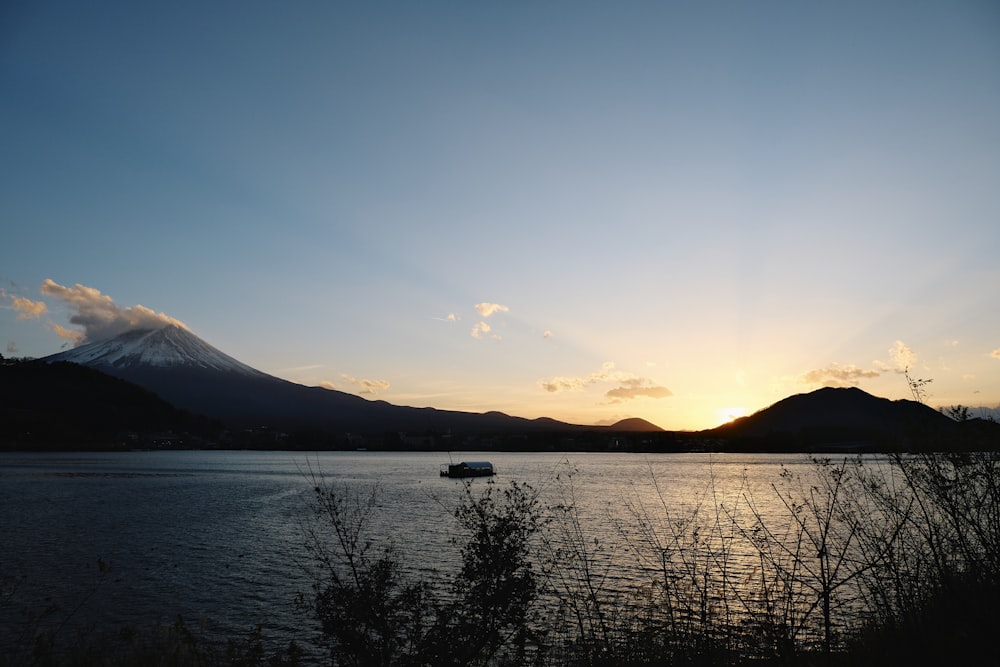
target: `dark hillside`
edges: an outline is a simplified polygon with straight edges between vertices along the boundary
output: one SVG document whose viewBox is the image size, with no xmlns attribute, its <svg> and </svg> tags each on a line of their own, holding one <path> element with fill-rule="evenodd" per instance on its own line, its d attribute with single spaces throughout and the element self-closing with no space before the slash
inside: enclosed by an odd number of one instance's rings
<svg viewBox="0 0 1000 667">
<path fill-rule="evenodd" d="M 628 418 L 619 421 L 607 428 L 612 432 L 635 433 L 644 433 L 663 432 L 662 428 L 642 418 Z"/>
<path fill-rule="evenodd" d="M 978 425 L 962 424 L 923 404 L 909 400 L 891 400 L 874 396 L 856 388 L 823 388 L 812 392 L 791 396 L 755 413 L 706 432 L 730 441 L 779 450 L 855 449 L 860 450 L 913 450 L 942 451 L 954 449 L 972 449 L 993 443 L 988 449 L 996 448 L 994 424 Z"/>
<path fill-rule="evenodd" d="M 128 382 L 77 364 L 68 363 L 19 362 L 0 365 L 0 450 L 34 449 L 104 449 L 129 445 L 130 433 L 138 442 L 158 433 L 187 433 L 195 436 L 210 437 L 215 435 L 216 426 L 207 420 L 178 409 L 148 391 Z"/>
</svg>

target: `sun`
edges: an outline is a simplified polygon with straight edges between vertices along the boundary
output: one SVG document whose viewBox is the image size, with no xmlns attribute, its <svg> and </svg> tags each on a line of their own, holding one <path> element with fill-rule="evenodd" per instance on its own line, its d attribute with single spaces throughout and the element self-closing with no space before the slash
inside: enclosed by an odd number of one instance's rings
<svg viewBox="0 0 1000 667">
<path fill-rule="evenodd" d="M 744 407 L 725 407 L 716 409 L 716 420 L 719 425 L 730 422 L 738 418 L 749 414 L 749 410 Z"/>
</svg>

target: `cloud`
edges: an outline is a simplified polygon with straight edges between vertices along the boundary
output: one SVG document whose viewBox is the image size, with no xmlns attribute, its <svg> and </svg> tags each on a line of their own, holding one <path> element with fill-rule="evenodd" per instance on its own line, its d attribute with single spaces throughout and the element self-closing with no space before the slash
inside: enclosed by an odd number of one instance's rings
<svg viewBox="0 0 1000 667">
<path fill-rule="evenodd" d="M 888 350 L 890 359 L 895 366 L 895 370 L 900 373 L 904 372 L 915 365 L 917 361 L 917 355 L 904 343 L 900 340 L 897 340 L 892 347 Z"/>
<path fill-rule="evenodd" d="M 612 384 L 619 385 L 608 390 L 604 394 L 611 405 L 638 398 L 663 398 L 673 395 L 668 388 L 656 384 L 651 379 L 637 376 L 629 372 L 616 370 L 614 362 L 605 362 L 600 370 L 584 377 L 565 377 L 559 376 L 538 381 L 539 387 L 550 394 L 565 391 L 577 391 L 596 384 Z"/>
<path fill-rule="evenodd" d="M 482 321 L 474 325 L 471 331 L 471 336 L 478 339 L 483 337 L 491 331 L 491 328 L 486 322 Z"/>
<path fill-rule="evenodd" d="M 580 378 L 554 377 L 548 380 L 539 380 L 538 385 L 548 393 L 557 393 L 563 391 L 573 391 L 581 389 L 589 384 L 587 380 Z"/>
<path fill-rule="evenodd" d="M 391 386 L 389 382 L 385 380 L 381 380 L 359 379 L 347 374 L 341 374 L 341 378 L 345 380 L 350 385 L 356 388 L 356 393 L 360 395 L 377 395 L 379 391 L 386 390 Z M 335 389 L 332 383 L 326 382 L 320 384 L 329 389 Z"/>
<path fill-rule="evenodd" d="M 547 339 L 552 338 L 553 335 L 551 331 L 547 330 L 543 332 L 543 338 Z"/>
<path fill-rule="evenodd" d="M 17 319 L 36 319 L 47 312 L 47 305 L 41 301 L 34 301 L 25 297 L 21 297 L 9 294 L 0 288 L 0 298 L 9 299 L 14 310 L 17 311 Z"/>
<path fill-rule="evenodd" d="M 852 364 L 844 366 L 833 363 L 824 368 L 811 370 L 803 374 L 800 378 L 800 382 L 813 385 L 817 384 L 829 387 L 844 387 L 857 386 L 861 380 L 879 377 L 883 371 L 875 369 L 864 369 Z"/>
<path fill-rule="evenodd" d="M 109 296 L 102 294 L 99 290 L 79 284 L 69 287 L 62 286 L 50 279 L 46 279 L 41 286 L 42 293 L 63 301 L 74 313 L 70 318 L 70 323 L 82 327 L 83 331 L 72 331 L 58 325 L 52 325 L 56 334 L 79 345 L 108 339 L 133 329 L 157 329 L 172 325 L 187 328 L 183 323 L 162 313 L 158 313 L 142 305 L 137 305 L 123 308 L 115 304 Z"/>
<path fill-rule="evenodd" d="M 458 321 L 459 317 L 454 313 L 449 313 L 445 319 L 448 321 L 455 322 L 453 321 Z"/>
<path fill-rule="evenodd" d="M 84 338 L 84 333 L 76 330 L 69 329 L 58 324 L 52 323 L 51 327 L 53 331 L 58 337 L 63 339 L 76 346 L 80 345 L 86 342 Z"/>
<path fill-rule="evenodd" d="M 915 365 L 917 361 L 917 354 L 901 340 L 897 340 L 888 350 L 889 362 L 878 360 L 873 361 L 870 369 L 863 368 L 853 364 L 841 365 L 837 363 L 832 363 L 825 367 L 811 370 L 801 375 L 796 379 L 799 384 L 818 385 L 830 387 L 849 387 L 858 386 L 862 380 L 876 378 L 886 373 L 904 373 Z"/>
<path fill-rule="evenodd" d="M 10 301 L 12 307 L 17 313 L 17 319 L 36 319 L 47 312 L 47 305 L 41 301 L 34 301 L 25 297 L 21 297 L 7 293 L 4 289 L 0 289 L 0 299 L 5 299 Z"/>
<path fill-rule="evenodd" d="M 1000 360 L 1000 348 L 997 348 L 990 353 L 990 357 Z"/>
<path fill-rule="evenodd" d="M 662 398 L 671 396 L 672 392 L 666 387 L 655 385 L 648 378 L 631 378 L 623 381 L 621 385 L 606 392 L 605 397 L 609 399 L 609 403 L 616 404 L 621 402 L 638 398 Z"/>
<path fill-rule="evenodd" d="M 510 310 L 507 306 L 499 304 L 486 302 L 483 302 L 475 305 L 475 310 L 479 313 L 481 317 L 487 318 L 497 312 L 507 312 Z"/>
</svg>

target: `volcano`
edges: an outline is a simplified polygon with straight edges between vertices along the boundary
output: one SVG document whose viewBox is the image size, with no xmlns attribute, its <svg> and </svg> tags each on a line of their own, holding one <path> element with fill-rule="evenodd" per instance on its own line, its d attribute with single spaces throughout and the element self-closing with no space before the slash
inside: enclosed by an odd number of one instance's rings
<svg viewBox="0 0 1000 667">
<path fill-rule="evenodd" d="M 352 394 L 289 382 L 253 368 L 220 351 L 184 328 L 172 325 L 157 329 L 132 330 L 108 340 L 91 343 L 43 358 L 48 362 L 74 362 L 128 381 L 151 391 L 178 408 L 217 419 L 230 426 L 242 428 L 264 426 L 286 430 L 303 430 L 379 434 L 390 431 L 415 433 L 446 432 L 475 434 L 505 432 L 533 432 L 587 428 L 547 419 L 530 420 L 497 412 L 474 413 L 392 405 L 384 401 L 370 401 Z"/>
</svg>

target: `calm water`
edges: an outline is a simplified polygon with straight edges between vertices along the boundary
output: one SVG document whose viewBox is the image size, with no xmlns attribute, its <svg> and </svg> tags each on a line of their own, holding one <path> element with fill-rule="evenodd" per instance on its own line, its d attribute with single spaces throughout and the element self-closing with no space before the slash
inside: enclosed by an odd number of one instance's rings
<svg viewBox="0 0 1000 667">
<path fill-rule="evenodd" d="M 449 457 L 437 453 L 137 452 L 106 454 L 0 454 L 0 531 L 4 545 L 0 562 L 3 599 L 0 605 L 0 639 L 14 639 L 25 624 L 25 613 L 37 615 L 53 604 L 60 608 L 42 621 L 41 626 L 149 627 L 170 623 L 180 614 L 188 623 L 220 636 L 238 636 L 259 623 L 266 637 L 284 644 L 292 637 L 307 641 L 316 628 L 307 614 L 296 609 L 295 596 L 312 591 L 303 528 L 308 525 L 314 473 L 341 487 L 364 489 L 379 484 L 380 512 L 373 536 L 393 540 L 412 568 L 448 570 L 453 558 L 451 513 L 463 490 L 462 482 L 439 477 L 439 468 Z M 636 521 L 631 508 L 640 508 L 654 517 L 688 513 L 700 502 L 711 507 L 734 499 L 748 484 L 763 497 L 782 469 L 810 465 L 804 456 L 722 455 L 452 453 L 453 460 L 491 460 L 499 471 L 495 482 L 524 481 L 539 489 L 544 503 L 572 501 L 600 560 L 631 562 L 623 536 Z M 642 573 L 625 568 L 615 572 L 621 586 Z M 111 566 L 102 574 L 97 560 Z"/>
</svg>

